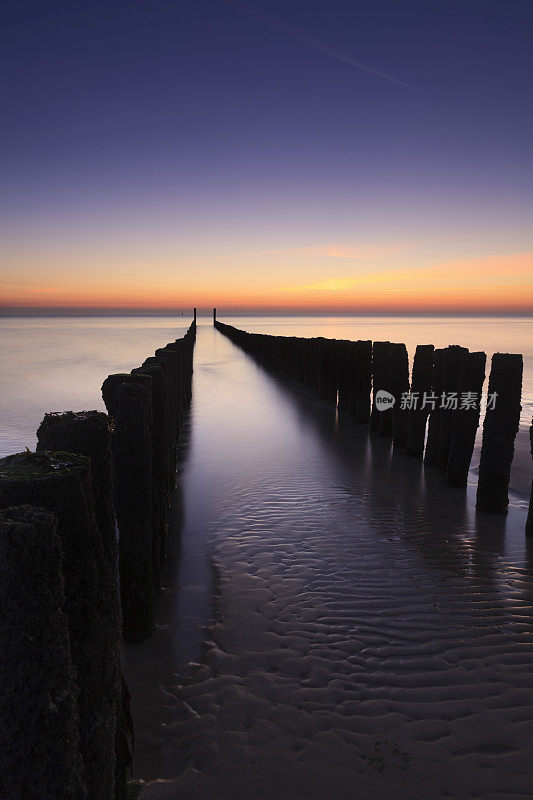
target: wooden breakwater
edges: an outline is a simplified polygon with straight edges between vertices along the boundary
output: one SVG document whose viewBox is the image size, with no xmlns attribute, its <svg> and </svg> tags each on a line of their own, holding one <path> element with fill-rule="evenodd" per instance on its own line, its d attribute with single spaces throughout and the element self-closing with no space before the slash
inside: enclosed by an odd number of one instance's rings
<svg viewBox="0 0 533 800">
<path fill-rule="evenodd" d="M 196 329 L 194 320 L 185 336 L 159 350 L 131 373 L 108 376 L 102 390 L 108 414 L 91 411 L 46 414 L 39 428 L 37 450 L 0 458 L 0 665 L 2 680 L 0 696 L 0 800 L 24 800 L 37 797 L 43 800 L 125 800 L 127 772 L 131 762 L 133 731 L 129 709 L 129 695 L 121 670 L 121 639 L 139 640 L 154 630 L 154 592 L 158 589 L 159 561 L 164 556 L 168 513 L 177 464 L 177 441 L 191 395 L 192 361 Z"/>
<path fill-rule="evenodd" d="M 432 345 L 417 345 L 410 376 L 406 346 L 402 343 L 335 340 L 320 337 L 310 338 L 279 336 L 246 332 L 216 320 L 214 315 L 214 324 L 217 329 L 268 369 L 280 371 L 298 379 L 324 399 L 349 412 L 358 423 L 367 424 L 379 435 L 391 438 L 395 449 L 412 457 L 423 459 L 426 465 L 441 471 L 445 484 L 456 487 L 466 487 L 479 421 L 487 355 L 456 345 L 436 350 Z M 476 504 L 477 511 L 506 513 L 511 462 L 520 418 L 523 361 L 521 355 L 495 353 L 492 358 L 483 431 Z"/>
</svg>

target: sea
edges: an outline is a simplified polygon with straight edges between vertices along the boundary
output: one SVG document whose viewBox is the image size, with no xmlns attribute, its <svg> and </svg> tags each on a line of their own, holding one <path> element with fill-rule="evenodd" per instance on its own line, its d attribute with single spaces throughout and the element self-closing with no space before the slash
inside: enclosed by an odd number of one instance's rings
<svg viewBox="0 0 533 800">
<path fill-rule="evenodd" d="M 533 320 L 528 318 L 285 316 L 223 316 L 219 319 L 244 330 L 282 335 L 405 342 L 411 359 L 417 344 L 458 345 L 487 352 L 488 364 L 494 351 L 524 354 L 522 418 L 516 443 L 508 515 L 475 514 L 475 499 L 480 433 L 466 491 L 444 487 L 441 474 L 393 450 L 389 441 L 376 436 L 285 375 L 268 373 L 214 328 L 210 317 L 198 317 L 191 406 L 180 439 L 180 460 L 171 510 L 168 555 L 162 567 L 163 587 L 157 598 L 157 630 L 147 641 L 124 648 L 124 669 L 132 697 L 136 742 L 133 776 L 147 782 L 142 798 L 175 797 L 262 797 L 274 774 L 273 797 L 353 797 L 341 787 L 359 785 L 362 796 L 416 797 L 423 779 L 427 797 L 528 797 L 533 776 L 527 747 L 533 692 L 533 643 L 531 624 L 533 589 L 533 551 L 523 536 L 533 470 L 528 434 L 533 404 Z M 35 448 L 37 428 L 46 411 L 104 409 L 99 388 L 107 374 L 131 370 L 161 346 L 185 334 L 190 317 L 7 317 L 0 319 L 0 454 Z"/>
</svg>

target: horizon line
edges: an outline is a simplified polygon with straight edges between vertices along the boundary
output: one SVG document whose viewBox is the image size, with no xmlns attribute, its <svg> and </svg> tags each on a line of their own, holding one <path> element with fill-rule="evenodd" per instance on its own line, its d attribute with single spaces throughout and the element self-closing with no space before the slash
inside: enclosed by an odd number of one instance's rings
<svg viewBox="0 0 533 800">
<path fill-rule="evenodd" d="M 211 317 L 215 307 L 219 316 L 303 316 L 371 317 L 375 316 L 402 317 L 408 316 L 413 317 L 533 317 L 533 309 L 528 307 L 523 309 L 449 309 L 389 309 L 385 308 L 372 310 L 317 308 L 306 309 L 296 308 L 280 308 L 266 307 L 262 308 L 210 306 L 196 307 L 197 317 Z M 131 317 L 138 316 L 162 317 L 167 316 L 193 316 L 194 310 L 192 306 L 160 308 L 141 307 L 83 306 L 66 307 L 60 306 L 0 306 L 0 318 L 17 317 L 71 317 L 90 316 L 94 317 L 113 316 Z"/>
</svg>

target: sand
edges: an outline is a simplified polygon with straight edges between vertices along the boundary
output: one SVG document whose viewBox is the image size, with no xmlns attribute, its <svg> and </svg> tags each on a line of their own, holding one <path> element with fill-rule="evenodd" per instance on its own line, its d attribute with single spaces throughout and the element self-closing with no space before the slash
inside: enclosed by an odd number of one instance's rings
<svg viewBox="0 0 533 800">
<path fill-rule="evenodd" d="M 508 517 L 474 515 L 475 474 L 466 492 L 443 487 L 441 475 L 402 455 L 391 454 L 389 442 L 374 437 L 299 388 L 268 377 L 226 343 L 217 357 L 199 364 L 197 381 L 206 381 L 206 397 L 198 390 L 190 470 L 194 473 L 210 448 L 213 472 L 201 476 L 212 500 L 196 500 L 205 506 L 202 531 L 211 547 L 210 559 L 216 570 L 215 603 L 206 632 L 205 650 L 186 669 L 165 628 L 156 639 L 159 671 L 142 666 L 148 702 L 137 699 L 137 719 L 151 718 L 149 742 L 135 774 L 149 781 L 141 793 L 142 800 L 272 798 L 302 800 L 476 798 L 525 798 L 533 796 L 533 764 L 529 753 L 533 732 L 533 640 L 531 634 L 533 546 L 528 550 L 523 534 L 527 500 L 512 494 Z M 237 423 L 229 394 L 206 399 L 230 362 L 232 386 L 242 390 Z M 204 414 L 212 426 L 202 440 Z M 197 508 L 194 521 L 199 536 L 201 515 Z"/>
</svg>

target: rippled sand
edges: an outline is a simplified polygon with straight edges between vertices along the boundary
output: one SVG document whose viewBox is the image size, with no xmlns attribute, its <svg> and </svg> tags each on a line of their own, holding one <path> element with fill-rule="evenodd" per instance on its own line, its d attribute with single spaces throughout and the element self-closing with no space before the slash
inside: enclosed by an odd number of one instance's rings
<svg viewBox="0 0 533 800">
<path fill-rule="evenodd" d="M 137 775 L 152 780 L 142 792 L 142 798 L 218 798 L 300 798 L 308 800 L 391 798 L 525 798 L 533 796 L 531 745 L 533 738 L 533 646 L 531 621 L 533 548 L 528 552 L 523 534 L 526 502 L 514 497 L 507 519 L 473 514 L 474 486 L 467 493 L 442 487 L 440 475 L 401 455 L 391 455 L 389 442 L 375 437 L 292 383 L 270 377 L 220 336 L 200 329 L 190 448 L 183 476 L 185 557 L 192 541 L 205 542 L 216 570 L 215 599 L 205 652 L 185 670 L 182 663 L 195 647 L 182 643 L 177 629 L 191 611 L 203 578 L 190 585 L 182 570 L 160 603 L 169 610 L 181 596 L 181 609 L 144 649 L 129 649 L 126 659 L 134 693 L 139 742 Z M 139 730 L 139 720 L 149 721 L 144 732 Z"/>
</svg>

